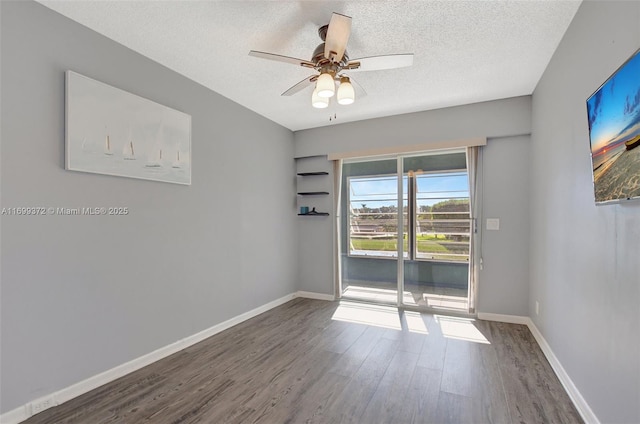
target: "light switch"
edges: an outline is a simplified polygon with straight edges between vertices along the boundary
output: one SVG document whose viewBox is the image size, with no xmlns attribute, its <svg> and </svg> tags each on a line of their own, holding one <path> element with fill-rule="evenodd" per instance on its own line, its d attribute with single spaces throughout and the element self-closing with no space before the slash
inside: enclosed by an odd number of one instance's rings
<svg viewBox="0 0 640 424">
<path fill-rule="evenodd" d="M 488 218 L 486 221 L 486 229 L 489 230 L 499 230 L 500 222 L 501 221 L 497 218 Z"/>
</svg>

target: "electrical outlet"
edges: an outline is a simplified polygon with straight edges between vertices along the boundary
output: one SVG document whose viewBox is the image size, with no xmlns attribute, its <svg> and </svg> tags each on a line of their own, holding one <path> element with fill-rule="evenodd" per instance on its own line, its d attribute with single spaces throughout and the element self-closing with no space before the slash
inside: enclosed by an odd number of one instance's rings
<svg viewBox="0 0 640 424">
<path fill-rule="evenodd" d="M 41 398 L 34 401 L 29 404 L 30 414 L 33 415 L 37 414 L 56 405 L 55 401 L 53 396 L 49 396 Z"/>
<path fill-rule="evenodd" d="M 539 302 L 537 301 L 535 301 L 535 311 L 536 315 L 539 315 Z"/>
</svg>

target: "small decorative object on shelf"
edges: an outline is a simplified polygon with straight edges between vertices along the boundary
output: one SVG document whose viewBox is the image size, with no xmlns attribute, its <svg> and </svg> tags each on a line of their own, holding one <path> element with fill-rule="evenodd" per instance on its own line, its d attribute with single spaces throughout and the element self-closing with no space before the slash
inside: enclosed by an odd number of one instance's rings
<svg viewBox="0 0 640 424">
<path fill-rule="evenodd" d="M 330 213 L 322 212 L 318 212 L 314 206 L 311 211 L 304 213 L 297 214 L 300 216 L 328 216 L 329 214 Z"/>
</svg>

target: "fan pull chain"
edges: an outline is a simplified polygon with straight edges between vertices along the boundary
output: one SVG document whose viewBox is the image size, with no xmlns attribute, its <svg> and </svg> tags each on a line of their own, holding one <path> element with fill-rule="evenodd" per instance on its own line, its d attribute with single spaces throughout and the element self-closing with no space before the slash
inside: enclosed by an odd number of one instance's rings
<svg viewBox="0 0 640 424">
<path fill-rule="evenodd" d="M 336 120 L 337 118 L 337 114 L 334 113 L 333 118 L 331 115 L 329 118 L 330 123 L 332 120 Z"/>
</svg>

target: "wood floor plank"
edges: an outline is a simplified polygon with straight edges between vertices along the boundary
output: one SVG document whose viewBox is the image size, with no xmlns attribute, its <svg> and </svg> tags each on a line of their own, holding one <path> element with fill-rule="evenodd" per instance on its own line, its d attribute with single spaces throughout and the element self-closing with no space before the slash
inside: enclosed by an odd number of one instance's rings
<svg viewBox="0 0 640 424">
<path fill-rule="evenodd" d="M 352 324 L 343 322 L 339 322 L 345 328 L 337 336 L 329 340 L 327 340 L 323 349 L 330 352 L 340 353 L 341 354 L 348 350 L 351 346 L 362 334 L 367 328 L 367 326 L 362 324 Z"/>
<path fill-rule="evenodd" d="M 306 299 L 295 299 L 126 376 L 28 419 L 25 424 L 102 424 L 317 423 L 479 423 L 544 422 L 581 423 L 579 415 L 529 331 L 525 326 L 475 321 L 476 328 L 487 340 L 458 340 L 446 337 L 439 322 L 433 315 L 398 312 L 402 328 L 393 329 L 332 319 L 340 303 Z M 364 304 L 351 309 L 367 310 Z"/>
<path fill-rule="evenodd" d="M 330 371 L 347 377 L 351 377 L 357 372 L 364 361 L 374 348 L 379 340 L 383 335 L 385 330 L 374 326 L 369 326 L 365 330 L 346 351 L 342 355 L 339 360 L 334 363 Z"/>
<path fill-rule="evenodd" d="M 439 394 L 434 421 L 433 422 L 441 424 L 475 424 L 479 422 L 473 415 L 472 400 L 467 397 L 451 393 L 441 391 Z"/>
<path fill-rule="evenodd" d="M 471 382 L 473 387 L 472 398 L 472 402 L 473 416 L 483 423 L 492 424 L 508 424 L 513 422 L 507 402 L 498 359 L 494 347 L 488 344 L 479 344 L 477 343 L 471 346 Z"/>
<path fill-rule="evenodd" d="M 402 411 L 406 406 L 406 393 L 409 389 L 409 384 L 413 375 L 419 355 L 417 353 L 413 353 L 398 349 L 392 359 L 387 369 L 371 399 L 357 422 L 366 423 L 382 422 L 385 423 L 397 423 L 402 422 Z"/>
<path fill-rule="evenodd" d="M 414 423 L 418 424 L 427 423 L 435 423 L 441 380 L 442 371 L 423 367 L 416 366 L 409 382 L 407 391 L 405 394 L 405 405 L 398 416 L 398 423 Z"/>
<path fill-rule="evenodd" d="M 285 386 L 288 378 L 296 378 L 295 367 L 314 350 L 313 346 L 305 341 L 305 337 L 313 338 L 312 334 L 301 334 L 293 332 L 289 335 L 297 340 L 283 344 L 282 348 L 267 357 L 260 357 L 257 361 L 246 364 L 251 372 L 238 370 L 233 374 L 242 375 L 242 379 L 236 379 L 235 387 L 231 389 L 229 395 L 234 401 L 217 408 L 217 413 L 213 415 L 212 421 L 221 420 L 239 404 L 254 410 L 260 414 L 266 404 L 273 403 L 272 407 L 279 401 L 273 401 L 282 397 L 279 393 L 283 379 Z M 332 360 L 332 355 L 324 354 L 320 358 L 323 362 Z M 323 331 L 319 327 L 308 328 L 309 333 Z M 319 366 L 320 362 L 315 365 Z"/>
<path fill-rule="evenodd" d="M 514 421 L 540 423 L 558 422 L 567 423 L 579 423 L 583 421 L 579 415 L 532 335 L 526 326 L 513 324 L 497 323 L 489 323 L 504 385 L 506 398 L 511 412 L 511 417 Z"/>
<path fill-rule="evenodd" d="M 334 353 L 330 355 L 317 355 L 309 354 L 296 359 L 289 372 L 282 374 L 267 386 L 259 390 L 263 395 L 255 398 L 245 404 L 255 409 L 255 413 L 248 417 L 249 422 L 285 422 L 291 420 L 291 412 L 297 408 L 307 392 L 321 376 L 328 373 L 332 364 L 339 359 L 339 355 Z"/>
<path fill-rule="evenodd" d="M 356 423 L 368 405 L 388 367 L 396 351 L 392 341 L 382 338 L 380 338 L 373 349 L 367 357 L 356 373 L 335 401 L 327 407 L 327 417 L 331 423 Z"/>
<path fill-rule="evenodd" d="M 427 326 L 428 334 L 423 343 L 420 357 L 418 362 L 418 366 L 439 370 L 443 370 L 446 349 L 447 345 L 447 340 L 442 333 L 440 326 L 434 319 L 430 319 Z"/>
<path fill-rule="evenodd" d="M 441 391 L 462 396 L 468 397 L 472 396 L 474 389 L 474 382 L 472 378 L 471 352 L 473 347 L 473 343 L 468 341 L 449 339 L 447 343 L 442 376 Z"/>
<path fill-rule="evenodd" d="M 344 389 L 350 381 L 350 378 L 337 374 L 331 372 L 327 372 L 321 376 L 309 387 L 304 396 L 300 396 L 300 403 L 290 411 L 290 415 L 283 423 L 287 424 L 302 423 L 319 423 L 330 422 L 330 417 L 327 416 L 328 406 L 334 404 L 341 395 Z"/>
<path fill-rule="evenodd" d="M 387 329 L 382 337 L 395 341 L 399 350 L 420 354 L 422 351 L 425 340 L 424 334 L 428 334 L 429 319 L 423 314 L 411 311 L 400 311 L 399 314 L 401 329 Z"/>
</svg>

